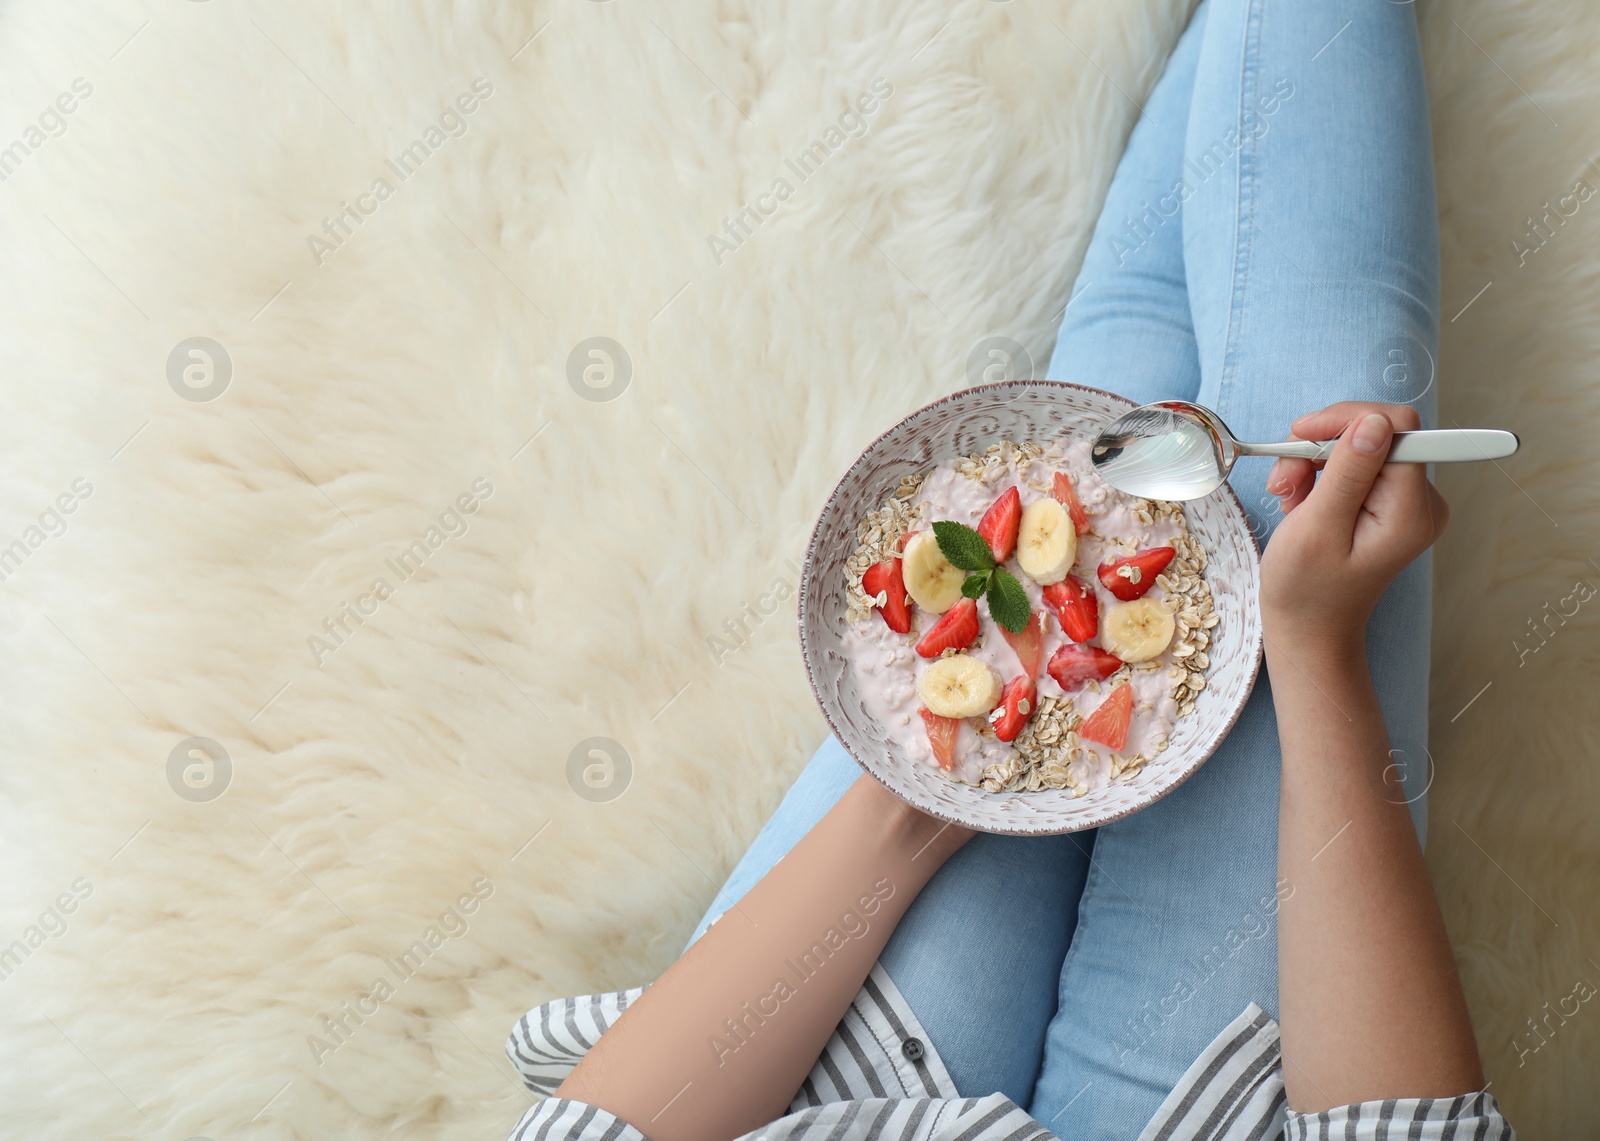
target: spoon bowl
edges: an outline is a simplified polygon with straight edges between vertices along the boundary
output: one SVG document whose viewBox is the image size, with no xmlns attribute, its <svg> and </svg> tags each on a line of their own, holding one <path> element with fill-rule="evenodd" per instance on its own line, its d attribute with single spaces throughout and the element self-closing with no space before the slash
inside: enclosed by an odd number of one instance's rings
<svg viewBox="0 0 1600 1141">
<path fill-rule="evenodd" d="M 1240 455 L 1303 458 L 1319 463 L 1330 456 L 1337 441 L 1292 440 L 1267 444 L 1240 442 L 1214 411 L 1189 401 L 1171 400 L 1140 406 L 1105 425 L 1091 447 L 1091 461 L 1100 477 L 1119 491 L 1151 499 L 1190 500 L 1204 497 L 1222 485 Z M 1517 436 L 1501 429 L 1455 429 L 1394 432 L 1387 461 L 1421 463 L 1496 459 L 1514 454 L 1520 445 Z"/>
<path fill-rule="evenodd" d="M 1175 400 L 1140 406 L 1104 427 L 1091 448 L 1091 460 L 1100 476 L 1120 491 L 1147 498 L 1181 500 L 1200 498 L 1212 492 L 1224 482 L 1238 454 L 1235 439 L 1220 418 L 1201 405 Z"/>
</svg>

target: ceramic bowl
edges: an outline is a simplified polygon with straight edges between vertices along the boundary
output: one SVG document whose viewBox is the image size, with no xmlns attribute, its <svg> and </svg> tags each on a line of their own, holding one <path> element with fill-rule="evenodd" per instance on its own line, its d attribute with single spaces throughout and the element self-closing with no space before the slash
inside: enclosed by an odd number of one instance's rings
<svg viewBox="0 0 1600 1141">
<path fill-rule="evenodd" d="M 1259 551 L 1246 514 L 1229 485 L 1184 506 L 1189 528 L 1208 552 L 1206 576 L 1220 622 L 1213 629 L 1207 683 L 1190 714 L 1176 722 L 1167 749 L 1148 762 L 1133 782 L 1115 782 L 1075 798 L 1069 790 L 993 793 L 948 779 L 933 764 L 899 755 L 888 745 L 886 729 L 864 708 L 855 675 L 842 651 L 847 606 L 844 564 L 855 548 L 858 523 L 867 511 L 879 506 L 904 476 L 922 473 L 953 457 L 978 452 L 1003 439 L 1040 442 L 1096 436 L 1100 426 L 1135 406 L 1124 397 L 1084 386 L 1045 380 L 1016 380 L 966 389 L 919 409 L 878 437 L 845 473 L 823 507 L 806 551 L 799 597 L 800 643 L 810 681 L 834 734 L 865 771 L 902 799 L 934 817 L 986 832 L 1025 835 L 1055 834 L 1094 828 L 1132 814 L 1171 792 L 1207 760 L 1235 723 L 1253 687 L 1261 659 L 1262 637 L 1259 610 Z"/>
</svg>

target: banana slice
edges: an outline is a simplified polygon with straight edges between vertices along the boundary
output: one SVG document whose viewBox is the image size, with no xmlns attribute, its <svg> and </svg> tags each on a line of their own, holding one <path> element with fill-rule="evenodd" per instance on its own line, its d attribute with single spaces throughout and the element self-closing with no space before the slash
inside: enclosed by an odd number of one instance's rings
<svg viewBox="0 0 1600 1141">
<path fill-rule="evenodd" d="M 917 606 L 932 613 L 944 613 L 962 597 L 961 590 L 966 574 L 946 560 L 939 548 L 936 536 L 930 528 L 915 533 L 906 544 L 902 554 L 903 585 Z"/>
<path fill-rule="evenodd" d="M 1163 602 L 1148 597 L 1112 606 L 1105 611 L 1100 624 L 1101 639 L 1106 649 L 1125 662 L 1132 663 L 1146 661 L 1156 657 L 1169 645 L 1175 630 L 1174 616 Z"/>
<path fill-rule="evenodd" d="M 1021 569 L 1039 584 L 1048 585 L 1063 581 L 1071 571 L 1077 552 L 1077 538 L 1076 529 L 1067 510 L 1054 498 L 1042 498 L 1028 505 L 1021 517 L 1016 548 L 1016 556 Z"/>
<path fill-rule="evenodd" d="M 998 703 L 1002 690 L 1001 679 L 991 666 L 977 658 L 956 654 L 933 661 L 918 680 L 918 692 L 928 710 L 941 717 L 964 718 L 987 714 Z"/>
</svg>

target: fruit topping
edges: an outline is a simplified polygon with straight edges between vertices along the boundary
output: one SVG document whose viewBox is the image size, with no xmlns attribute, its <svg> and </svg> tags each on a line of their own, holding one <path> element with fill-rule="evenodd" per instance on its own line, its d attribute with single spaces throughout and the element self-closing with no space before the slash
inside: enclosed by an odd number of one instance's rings
<svg viewBox="0 0 1600 1141">
<path fill-rule="evenodd" d="M 1043 588 L 1043 599 L 1056 613 L 1063 631 L 1070 640 L 1081 643 L 1092 639 L 1098 631 L 1098 604 L 1094 591 L 1080 579 L 1071 576 Z"/>
<path fill-rule="evenodd" d="M 1016 487 L 1011 487 L 986 511 L 976 530 L 988 544 L 996 565 L 1004 563 L 1010 556 L 1015 547 L 1022 513 L 1020 494 Z"/>
<path fill-rule="evenodd" d="M 1133 705 L 1132 687 L 1125 683 L 1116 687 L 1111 693 L 1083 722 L 1078 731 L 1079 737 L 1102 744 L 1115 751 L 1125 749 Z"/>
<path fill-rule="evenodd" d="M 1170 546 L 1158 546 L 1139 551 L 1132 555 L 1103 563 L 1098 569 L 1099 580 L 1118 600 L 1131 601 L 1140 598 L 1150 590 L 1158 576 L 1174 558 L 1175 550 Z"/>
<path fill-rule="evenodd" d="M 1013 633 L 1001 626 L 1001 633 L 1016 655 L 1024 673 L 1030 679 L 1037 678 L 1043 658 L 1043 641 L 1046 619 L 1043 611 L 1030 611 L 1027 622 L 1021 633 Z"/>
<path fill-rule="evenodd" d="M 891 630 L 903 634 L 909 633 L 911 628 L 910 601 L 903 584 L 902 560 L 896 559 L 875 564 L 867 569 L 862 578 L 862 586 L 885 623 Z"/>
<path fill-rule="evenodd" d="M 1060 582 L 1068 576 L 1076 558 L 1077 534 L 1066 508 L 1052 498 L 1035 500 L 1023 512 L 1019 528 L 1016 551 L 1017 560 L 1022 570 L 1037 582 L 1044 585 Z"/>
<path fill-rule="evenodd" d="M 979 624 L 976 600 L 961 597 L 918 641 L 915 648 L 917 654 L 926 658 L 937 658 L 947 649 L 963 649 L 968 646 L 979 636 Z"/>
<path fill-rule="evenodd" d="M 924 723 L 934 758 L 941 768 L 947 772 L 953 770 L 955 746 L 960 724 L 960 720 L 938 716 L 925 708 L 918 711 Z"/>
<path fill-rule="evenodd" d="M 994 708 L 1000 697 L 1002 688 L 999 676 L 986 662 L 966 655 L 957 654 L 934 661 L 923 673 L 917 683 L 918 692 L 928 710 L 938 716 L 958 719 L 986 714 Z"/>
<path fill-rule="evenodd" d="M 1103 644 L 1124 661 L 1132 663 L 1153 659 L 1165 650 L 1174 635 L 1175 621 L 1173 614 L 1161 600 L 1144 598 L 1110 607 L 1104 616 L 1101 633 Z"/>
<path fill-rule="evenodd" d="M 1102 679 L 1116 672 L 1124 664 L 1122 660 L 1101 648 L 1068 644 L 1059 648 L 1051 658 L 1046 668 L 1050 675 L 1064 691 L 1071 692 L 1081 687 L 1085 681 Z"/>
<path fill-rule="evenodd" d="M 1003 742 L 1011 742 L 1019 735 L 1037 705 L 1036 684 L 1032 676 L 1025 674 L 1016 677 L 1004 687 L 998 704 L 990 714 L 988 720 L 997 738 Z"/>
<path fill-rule="evenodd" d="M 1074 525 L 1076 535 L 1081 536 L 1089 531 L 1089 521 L 1087 512 L 1078 497 L 1073 482 L 1067 473 L 1058 471 L 1054 474 L 1053 485 L 1053 495 L 1067 510 Z"/>
<path fill-rule="evenodd" d="M 960 598 L 965 574 L 947 560 L 941 551 L 935 534 L 930 529 L 914 532 L 907 540 L 902 557 L 904 587 L 917 606 L 931 613 L 941 614 L 950 609 Z"/>
</svg>

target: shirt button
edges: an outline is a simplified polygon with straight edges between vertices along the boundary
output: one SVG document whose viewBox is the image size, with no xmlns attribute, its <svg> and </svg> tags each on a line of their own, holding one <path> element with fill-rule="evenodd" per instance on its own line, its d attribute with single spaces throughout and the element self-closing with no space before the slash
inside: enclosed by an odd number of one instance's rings
<svg viewBox="0 0 1600 1141">
<path fill-rule="evenodd" d="M 902 1052 L 905 1058 L 914 1062 L 920 1060 L 925 1054 L 924 1044 L 917 1037 L 912 1037 L 905 1040 L 902 1046 Z"/>
</svg>

